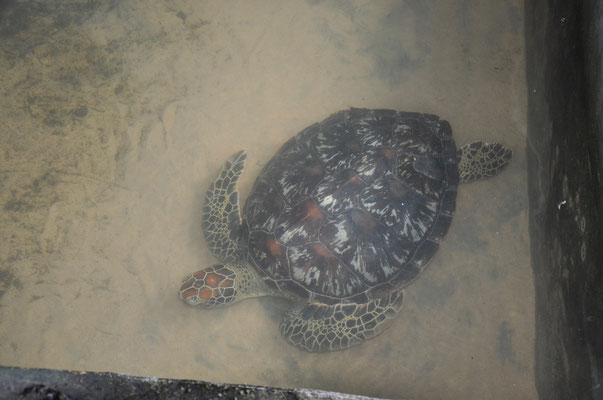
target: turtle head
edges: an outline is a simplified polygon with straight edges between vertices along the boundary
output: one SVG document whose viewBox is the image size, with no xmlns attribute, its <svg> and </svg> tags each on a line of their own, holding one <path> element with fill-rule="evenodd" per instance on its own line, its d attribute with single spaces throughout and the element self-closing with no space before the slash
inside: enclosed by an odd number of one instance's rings
<svg viewBox="0 0 603 400">
<path fill-rule="evenodd" d="M 192 306 L 200 305 L 206 308 L 211 308 L 226 305 L 248 297 L 253 297 L 263 295 L 262 291 L 260 290 L 261 284 L 258 280 L 256 274 L 247 266 L 235 264 L 218 264 L 195 272 L 185 277 L 179 291 L 179 296 L 183 301 Z"/>
</svg>

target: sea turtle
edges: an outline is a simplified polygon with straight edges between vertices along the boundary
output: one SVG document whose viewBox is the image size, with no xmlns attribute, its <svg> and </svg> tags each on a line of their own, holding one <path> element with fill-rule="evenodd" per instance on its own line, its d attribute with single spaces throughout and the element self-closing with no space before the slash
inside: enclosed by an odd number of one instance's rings
<svg viewBox="0 0 603 400">
<path fill-rule="evenodd" d="M 295 306 L 285 314 L 280 325 L 281 334 L 293 345 L 312 352 L 320 352 L 346 349 L 376 336 L 388 327 L 403 305 L 403 288 L 415 280 L 428 265 L 450 225 L 453 215 L 458 184 L 497 174 L 511 161 L 512 151 L 500 145 L 478 141 L 456 149 L 449 123 L 435 115 L 387 110 L 352 109 L 332 114 L 323 121 L 308 127 L 286 142 L 260 173 L 246 202 L 242 219 L 239 210 L 239 195 L 235 186 L 244 167 L 246 156 L 242 150 L 230 158 L 206 194 L 202 227 L 210 249 L 222 263 L 190 274 L 184 279 L 179 295 L 187 304 L 209 307 L 223 306 L 245 298 L 267 295 L 280 296 L 295 300 Z"/>
</svg>

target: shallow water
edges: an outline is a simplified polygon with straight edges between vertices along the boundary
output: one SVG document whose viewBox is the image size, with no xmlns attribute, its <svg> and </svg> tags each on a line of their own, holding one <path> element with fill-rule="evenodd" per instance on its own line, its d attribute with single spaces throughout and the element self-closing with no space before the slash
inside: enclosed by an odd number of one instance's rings
<svg viewBox="0 0 603 400">
<path fill-rule="evenodd" d="M 529 258 L 525 161 L 526 103 L 523 45 L 523 2 L 519 1 L 281 1 L 148 1 L 143 3 L 68 1 L 38 5 L 16 2 L 0 7 L 1 129 L 0 203 L 0 365 L 113 371 L 133 374 L 296 387 L 308 387 L 385 397 L 429 398 L 536 398 L 533 376 L 533 286 Z M 511 165 L 498 177 L 459 187 L 455 220 L 430 267 L 406 291 L 406 306 L 389 329 L 380 336 L 348 351 L 314 355 L 292 348 L 279 336 L 278 323 L 288 304 L 278 299 L 251 299 L 223 310 L 205 311 L 185 306 L 176 295 L 183 275 L 214 261 L 205 245 L 199 224 L 203 194 L 223 163 L 235 150 L 246 149 L 249 161 L 239 186 L 244 201 L 259 170 L 288 138 L 309 125 L 350 106 L 436 113 L 452 124 L 457 145 L 480 139 L 501 142 L 515 151 Z"/>
</svg>

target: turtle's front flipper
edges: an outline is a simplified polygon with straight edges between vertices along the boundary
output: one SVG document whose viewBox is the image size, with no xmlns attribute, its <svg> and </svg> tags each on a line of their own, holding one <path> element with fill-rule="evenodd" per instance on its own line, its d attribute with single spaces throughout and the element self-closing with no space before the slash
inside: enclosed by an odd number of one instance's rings
<svg viewBox="0 0 603 400">
<path fill-rule="evenodd" d="M 239 259 L 239 237 L 241 230 L 241 219 L 239 205 L 239 196 L 235 186 L 245 166 L 246 155 L 244 151 L 240 151 L 229 159 L 206 193 L 206 202 L 203 209 L 202 226 L 208 246 L 214 255 L 224 262 L 231 262 Z"/>
<path fill-rule="evenodd" d="M 289 343 L 299 348 L 312 352 L 321 352 L 343 350 L 361 343 L 378 335 L 390 325 L 391 321 L 403 307 L 403 293 L 399 290 L 383 297 L 365 304 L 343 304 L 329 305 L 318 303 L 309 304 L 299 311 L 291 311 L 286 313 L 280 327 L 281 332 L 287 339 Z"/>
<path fill-rule="evenodd" d="M 460 159 L 458 166 L 461 183 L 467 183 L 482 178 L 493 176 L 497 174 L 508 165 L 512 157 L 512 151 L 498 143 L 490 144 L 478 141 L 465 145 L 458 150 L 458 156 Z"/>
</svg>

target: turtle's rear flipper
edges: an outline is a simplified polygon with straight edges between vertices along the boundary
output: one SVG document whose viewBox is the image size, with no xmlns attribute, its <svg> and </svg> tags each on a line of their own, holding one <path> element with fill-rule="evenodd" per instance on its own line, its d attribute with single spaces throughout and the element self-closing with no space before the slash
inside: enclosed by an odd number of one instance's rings
<svg viewBox="0 0 603 400">
<path fill-rule="evenodd" d="M 460 160 L 458 166 L 461 183 L 467 183 L 482 178 L 493 176 L 497 174 L 508 165 L 512 157 L 512 151 L 498 143 L 490 144 L 478 141 L 466 145 L 458 149 L 457 154 Z"/>
<path fill-rule="evenodd" d="M 281 334 L 294 346 L 312 352 L 324 352 L 346 349 L 378 335 L 390 325 L 392 320 L 403 307 L 403 291 L 395 291 L 381 298 L 365 304 L 343 304 L 329 305 L 318 303 L 312 303 L 307 305 L 299 311 L 291 311 L 285 314 L 284 318 L 280 325 Z"/>
<path fill-rule="evenodd" d="M 236 184 L 245 166 L 246 154 L 242 150 L 231 157 L 225 164 L 219 175 L 214 181 L 206 193 L 206 202 L 203 208 L 202 227 L 209 247 L 213 254 L 223 262 L 231 262 L 239 259 L 239 237 L 241 230 L 241 220 L 239 204 L 239 195 L 236 189 Z"/>
</svg>

